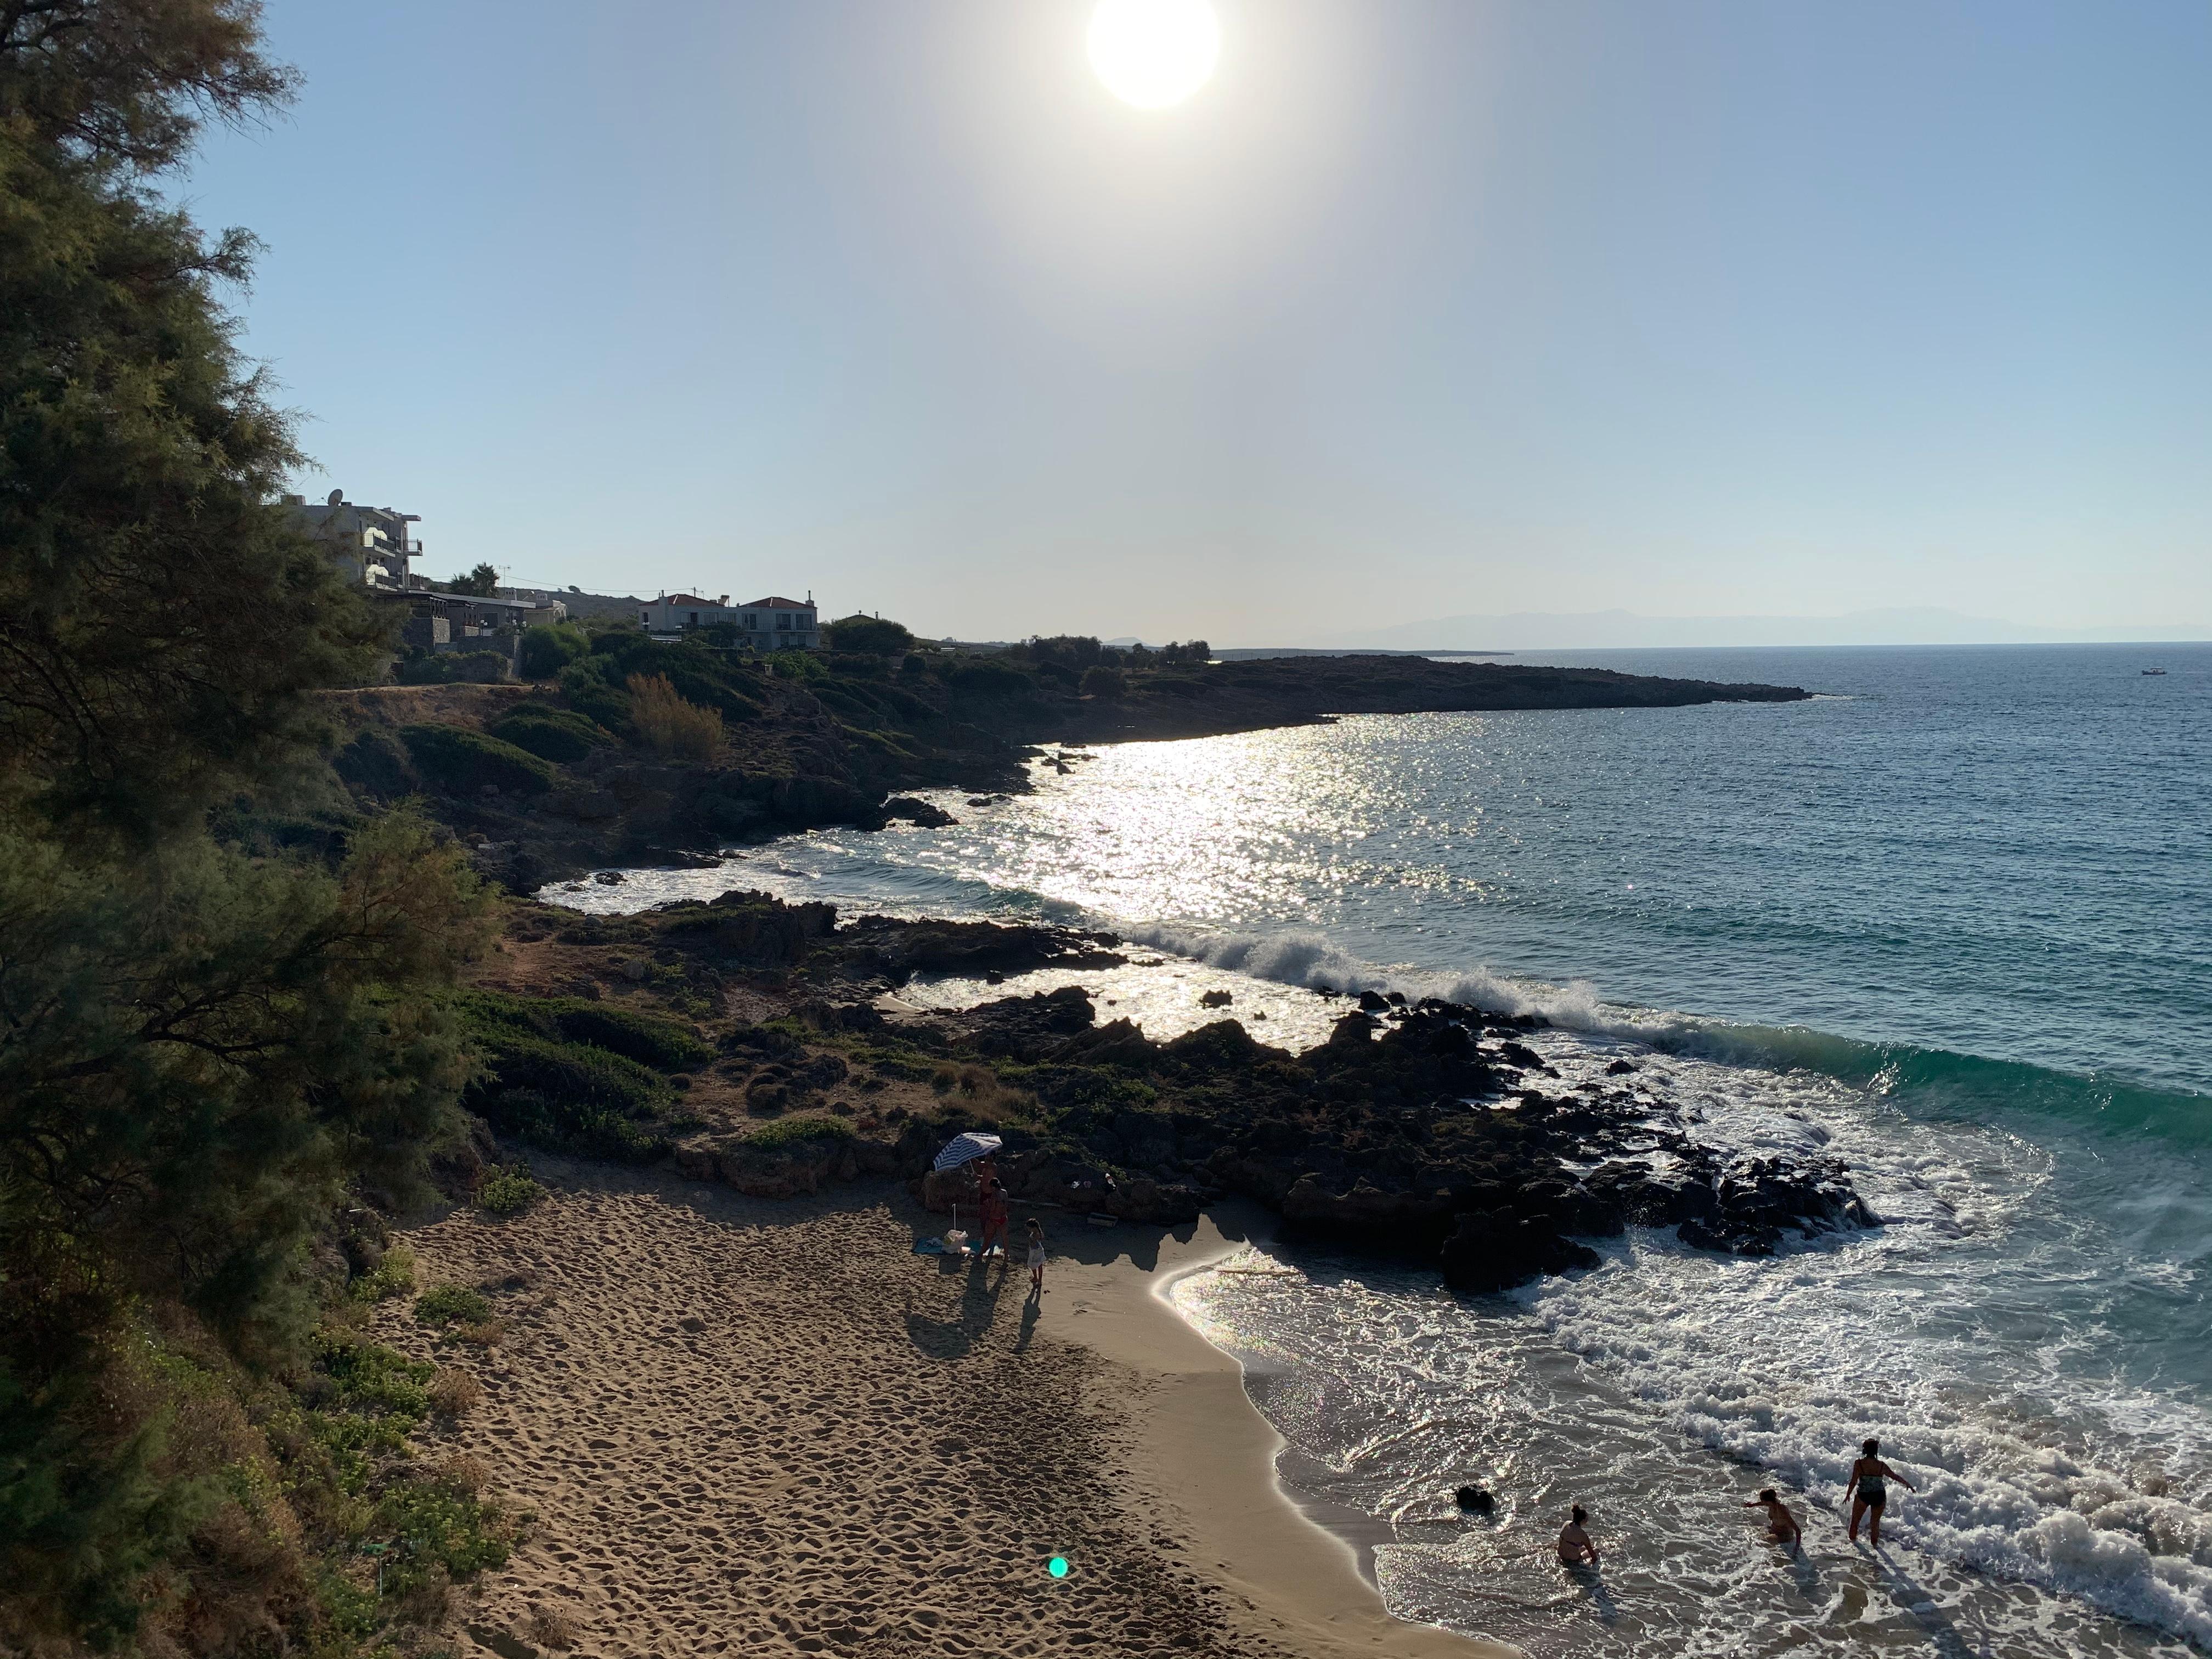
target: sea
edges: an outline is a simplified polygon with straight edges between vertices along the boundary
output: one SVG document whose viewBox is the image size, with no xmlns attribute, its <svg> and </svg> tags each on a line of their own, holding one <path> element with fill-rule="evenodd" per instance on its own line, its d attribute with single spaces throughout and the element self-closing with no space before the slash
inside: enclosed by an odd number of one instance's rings
<svg viewBox="0 0 2212 1659">
<path fill-rule="evenodd" d="M 1282 1434 L 1281 1486 L 1355 1549 L 1392 1612 L 1553 1655 L 2175 1655 L 2212 1653 L 2212 645 L 1524 652 L 1513 659 L 1808 688 L 1810 702 L 1675 708 L 1375 716 L 1213 738 L 1053 750 L 1022 795 L 939 795 L 957 826 L 819 831 L 739 852 L 721 867 L 566 885 L 544 896 L 587 909 L 624 908 L 743 886 L 892 915 L 1050 920 L 1113 929 L 1139 947 L 1125 969 L 916 984 L 911 1000 L 946 1006 L 1076 981 L 1158 1036 L 1223 1016 L 1198 1000 L 1216 989 L 1261 1040 L 1296 1049 L 1322 1039 L 1343 1006 L 1318 990 L 1395 990 L 1545 1016 L 1536 1042 L 1572 1085 L 1627 1058 L 1639 1091 L 1693 1109 L 1703 1136 L 1738 1154 L 1820 1150 L 1843 1158 L 1881 1224 L 1745 1261 L 1686 1248 L 1665 1229 L 1595 1242 L 1601 1266 L 1492 1297 L 1455 1297 L 1432 1273 L 1256 1243 L 1173 1285 L 1174 1305 L 1243 1364 L 1252 1400 Z M 1879 1550 L 1846 1540 L 1840 1491 L 1864 1437 L 1918 1488 L 1895 1492 Z M 1800 1514 L 1806 1545 L 1795 1557 L 1765 1542 L 1745 1501 L 1770 1485 Z M 1602 1566 L 1567 1574 L 1549 1547 L 1571 1502 L 1589 1509 Z M 1450 1494 L 1468 1483 L 1497 1495 L 1491 1516 L 1461 1516 Z"/>
</svg>

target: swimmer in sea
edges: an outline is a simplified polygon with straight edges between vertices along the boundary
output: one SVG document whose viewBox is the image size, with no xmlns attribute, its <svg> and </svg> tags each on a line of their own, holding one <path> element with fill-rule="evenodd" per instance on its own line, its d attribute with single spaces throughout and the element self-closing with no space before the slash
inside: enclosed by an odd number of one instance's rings
<svg viewBox="0 0 2212 1659">
<path fill-rule="evenodd" d="M 1787 1547 L 1795 1554 L 1800 1547 L 1802 1539 L 1799 1523 L 1791 1510 L 1780 1500 L 1774 1488 L 1760 1490 L 1756 1499 L 1746 1504 L 1744 1507 L 1764 1510 L 1772 1540 Z"/>
<path fill-rule="evenodd" d="M 1850 1541 L 1856 1543 L 1861 1519 L 1871 1510 L 1870 1542 L 1875 1548 L 1880 1547 L 1880 1528 L 1887 1500 L 1887 1481 L 1893 1480 L 1917 1493 L 1913 1483 L 1879 1458 L 1879 1439 L 1869 1438 L 1863 1444 L 1863 1455 L 1854 1462 L 1844 1497 L 1848 1502 L 1856 1494 L 1848 1529 Z"/>
<path fill-rule="evenodd" d="M 1559 1564 L 1566 1567 L 1596 1566 L 1599 1561 L 1599 1553 L 1586 1528 L 1587 1515 L 1582 1505 L 1572 1505 L 1570 1520 L 1559 1534 L 1557 1547 Z"/>
</svg>

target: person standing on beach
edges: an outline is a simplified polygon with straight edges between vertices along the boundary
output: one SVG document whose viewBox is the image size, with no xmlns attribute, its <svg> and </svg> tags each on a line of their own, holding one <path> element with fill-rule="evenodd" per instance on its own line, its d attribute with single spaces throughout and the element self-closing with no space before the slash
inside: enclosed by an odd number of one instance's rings
<svg viewBox="0 0 2212 1659">
<path fill-rule="evenodd" d="M 1863 1455 L 1853 1463 L 1844 1498 L 1850 1502 L 1856 1493 L 1848 1528 L 1850 1540 L 1856 1545 L 1861 1519 L 1871 1511 L 1870 1542 L 1873 1547 L 1880 1548 L 1880 1528 L 1887 1500 L 1887 1481 L 1893 1480 L 1917 1493 L 1917 1486 L 1879 1457 L 1879 1439 L 1870 1437 L 1863 1443 Z"/>
<path fill-rule="evenodd" d="M 1029 1266 L 1030 1276 L 1030 1294 L 1032 1297 L 1041 1297 L 1042 1291 L 1042 1281 L 1046 1255 L 1044 1239 L 1040 1222 L 1036 1217 L 1028 1218 L 1026 1224 Z"/>
<path fill-rule="evenodd" d="M 1779 1498 L 1775 1489 L 1768 1488 L 1761 1491 L 1756 1498 L 1743 1506 L 1765 1510 L 1771 1539 L 1796 1553 L 1802 1546 L 1802 1532 L 1796 1516 Z"/>
<path fill-rule="evenodd" d="M 1577 1504 L 1571 1507 L 1570 1519 L 1559 1535 L 1557 1545 L 1558 1556 L 1560 1565 L 1567 1567 L 1597 1566 L 1600 1554 L 1586 1528 L 1588 1516 L 1583 1506 Z"/>
</svg>

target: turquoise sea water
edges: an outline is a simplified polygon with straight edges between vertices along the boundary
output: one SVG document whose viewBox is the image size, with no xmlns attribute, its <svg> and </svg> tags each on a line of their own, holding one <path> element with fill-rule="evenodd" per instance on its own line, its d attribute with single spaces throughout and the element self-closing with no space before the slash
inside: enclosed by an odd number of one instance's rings
<svg viewBox="0 0 2212 1659">
<path fill-rule="evenodd" d="M 1655 1088 L 1700 1106 L 1717 1139 L 1747 1151 L 1820 1145 L 1845 1155 L 1887 1225 L 1749 1263 L 1711 1257 L 1653 1233 L 1606 1243 L 1600 1270 L 1482 1303 L 1455 1303 L 1431 1279 L 1307 1256 L 1185 1283 L 1184 1310 L 1246 1360 L 1255 1396 L 1292 1443 L 1283 1471 L 1294 1490 L 1375 1525 L 1373 1567 L 1394 1608 L 1550 1652 L 2157 1652 L 2212 1641 L 2212 646 L 1558 653 L 1548 660 L 1815 689 L 1814 702 L 1679 709 L 1357 718 L 1330 726 L 1099 750 L 1012 802 L 969 809 L 955 829 L 799 836 L 726 866 L 547 895 L 595 908 L 748 884 L 893 912 L 1086 919 L 1152 945 L 1182 969 L 1124 973 L 1110 988 L 1150 1025 L 1225 974 L 1279 1042 L 1318 1030 L 1314 985 L 1395 987 L 1547 1012 L 1552 1056 L 1570 1075 L 1630 1054 Z M 1873 1432 L 1927 1490 L 1894 1510 L 1881 1559 L 1848 1551 L 1827 1513 L 1856 1439 Z M 1568 1585 L 1528 1551 L 1570 1495 L 1590 1504 L 1616 1544 L 1601 1592 Z M 1808 1515 L 1809 1565 L 1782 1567 L 1743 1538 L 1733 1498 L 1771 1480 Z M 1437 1500 L 1472 1473 L 1507 1499 L 1498 1522 L 1465 1527 Z"/>
</svg>

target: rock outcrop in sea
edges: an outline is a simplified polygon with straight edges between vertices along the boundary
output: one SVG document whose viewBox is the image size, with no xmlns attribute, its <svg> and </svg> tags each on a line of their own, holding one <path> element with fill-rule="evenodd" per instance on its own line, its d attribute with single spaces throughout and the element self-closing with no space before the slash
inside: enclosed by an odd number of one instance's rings
<svg viewBox="0 0 2212 1659">
<path fill-rule="evenodd" d="M 733 1127 L 690 1136 L 674 1149 L 686 1171 L 768 1196 L 864 1175 L 906 1175 L 933 1209 L 975 1200 L 971 1173 L 926 1174 L 931 1155 L 958 1127 L 989 1127 L 1006 1140 L 999 1170 L 1014 1201 L 1174 1226 L 1226 1193 L 1249 1196 L 1282 1215 L 1292 1234 L 1435 1265 L 1456 1289 L 1476 1294 L 1596 1263 L 1586 1240 L 1619 1235 L 1630 1225 L 1672 1226 L 1692 1246 L 1747 1255 L 1771 1255 L 1789 1237 L 1874 1223 L 1840 1161 L 1822 1153 L 1743 1155 L 1713 1140 L 1711 1129 L 1624 1060 L 1598 1080 L 1570 1086 L 1527 1041 L 1541 1022 L 1462 1005 L 1366 994 L 1336 1019 L 1327 1041 L 1300 1054 L 1261 1043 L 1233 1017 L 1158 1042 L 1125 1018 L 1103 1022 L 1081 983 L 955 1012 L 886 1012 L 880 995 L 922 972 L 975 976 L 1123 963 L 1115 936 L 1053 926 L 837 917 L 830 906 L 785 904 L 761 893 L 734 893 L 579 927 L 647 930 L 672 968 L 763 981 L 785 1018 L 730 1029 L 718 1069 L 749 1115 L 774 1118 L 831 1102 L 860 1127 L 823 1127 L 817 1139 Z M 924 1113 L 864 1109 L 887 1080 L 937 1073 L 943 1104 Z M 999 1096 L 998 1109 L 963 1114 L 963 1099 Z"/>
</svg>

